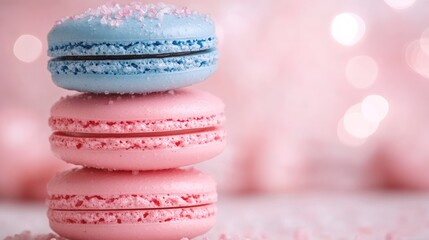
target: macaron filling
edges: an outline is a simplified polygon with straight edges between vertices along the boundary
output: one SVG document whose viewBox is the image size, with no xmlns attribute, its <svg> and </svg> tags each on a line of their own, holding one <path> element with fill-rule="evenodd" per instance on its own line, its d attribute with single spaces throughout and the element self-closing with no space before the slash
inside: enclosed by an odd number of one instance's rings
<svg viewBox="0 0 429 240">
<path fill-rule="evenodd" d="M 199 51 L 177 52 L 166 53 L 154 54 L 150 54 L 132 55 L 134 54 L 126 55 L 77 55 L 61 56 L 54 59 L 63 60 L 107 60 L 138 59 L 156 58 L 175 57 L 180 56 L 184 56 L 192 54 L 204 53 L 209 51 L 211 50 L 201 50 Z"/>
<path fill-rule="evenodd" d="M 54 131 L 63 132 L 88 133 L 125 133 L 148 132 L 162 132 L 174 130 L 189 129 L 202 129 L 221 125 L 225 120 L 224 113 L 212 114 L 214 115 L 174 119 L 172 118 L 160 120 L 134 120 L 118 121 L 108 120 L 110 121 L 102 120 L 89 120 L 52 116 L 49 120 L 49 125 Z"/>
<path fill-rule="evenodd" d="M 204 205 L 209 203 L 213 203 L 217 201 L 217 196 L 216 192 L 203 192 L 196 194 L 175 193 L 161 194 L 128 194 L 106 195 L 87 195 L 65 194 L 54 194 L 48 197 L 47 203 L 50 209 L 61 210 L 70 210 L 68 209 L 79 210 L 104 209 L 104 210 L 113 209 L 146 209 L 163 208 L 184 207 Z"/>
<path fill-rule="evenodd" d="M 78 211 L 74 210 L 70 211 L 49 209 L 48 216 L 51 222 L 63 224 L 123 224 L 156 223 L 179 222 L 198 219 L 204 219 L 214 217 L 216 212 L 216 208 L 214 204 L 207 204 L 207 205 L 187 207 L 177 208 L 153 209 L 124 210 L 92 211 Z"/>
<path fill-rule="evenodd" d="M 154 133 L 117 134 L 112 134 L 70 133 L 56 132 L 52 134 L 50 138 L 51 146 L 56 147 L 72 149 L 101 150 L 110 150 L 114 151 L 123 150 L 139 150 L 143 151 L 147 150 L 168 149 L 177 149 L 213 143 L 216 142 L 225 142 L 226 134 L 224 128 L 211 128 L 187 130 L 178 131 L 174 132 Z"/>
<path fill-rule="evenodd" d="M 123 56 L 91 56 L 77 57 L 73 56 L 56 58 L 49 61 L 48 68 L 52 74 L 61 75 L 95 74 L 104 75 L 126 75 L 145 74 L 162 73 L 181 72 L 213 66 L 215 66 L 217 61 L 218 55 L 217 51 L 215 49 L 199 52 L 191 52 L 176 54 L 147 55 L 137 56 L 139 55 Z"/>
</svg>

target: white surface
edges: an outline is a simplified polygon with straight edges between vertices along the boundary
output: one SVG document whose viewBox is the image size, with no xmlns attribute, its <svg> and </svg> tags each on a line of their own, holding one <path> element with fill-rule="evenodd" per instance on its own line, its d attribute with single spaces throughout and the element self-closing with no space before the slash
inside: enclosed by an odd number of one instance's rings
<svg viewBox="0 0 429 240">
<path fill-rule="evenodd" d="M 0 239 L 2 239 L 9 235 L 11 235 L 23 232 L 25 230 L 29 230 L 36 234 L 41 234 L 50 232 L 46 215 L 46 209 L 44 203 L 22 203 L 0 202 Z"/>
</svg>

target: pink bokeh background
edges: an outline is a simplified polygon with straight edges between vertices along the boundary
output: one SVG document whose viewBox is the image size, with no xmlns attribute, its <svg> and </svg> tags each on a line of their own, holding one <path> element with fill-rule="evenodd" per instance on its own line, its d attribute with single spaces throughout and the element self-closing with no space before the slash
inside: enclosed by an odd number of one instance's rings
<svg viewBox="0 0 429 240">
<path fill-rule="evenodd" d="M 211 1 L 182 0 L 165 2 L 185 6 L 210 14 L 216 23 L 220 55 L 217 73 L 205 82 L 194 87 L 209 91 L 224 99 L 226 107 L 229 146 L 222 155 L 199 166 L 218 179 L 220 191 L 229 193 L 298 191 L 311 189 L 324 190 L 351 190 L 403 188 L 424 190 L 429 188 L 429 120 L 429 108 L 425 107 L 429 98 L 429 2 L 422 0 L 378 0 L 370 1 L 348 0 L 311 1 L 251 0 Z M 0 198 L 42 198 L 46 181 L 58 170 L 69 167 L 57 160 L 50 152 L 48 138 L 50 131 L 47 125 L 50 106 L 61 96 L 73 93 L 54 86 L 47 68 L 47 34 L 55 21 L 66 15 L 73 15 L 105 2 L 97 0 L 55 1 L 2 0 L 0 4 L 0 54 L 2 58 L 0 68 Z"/>
</svg>

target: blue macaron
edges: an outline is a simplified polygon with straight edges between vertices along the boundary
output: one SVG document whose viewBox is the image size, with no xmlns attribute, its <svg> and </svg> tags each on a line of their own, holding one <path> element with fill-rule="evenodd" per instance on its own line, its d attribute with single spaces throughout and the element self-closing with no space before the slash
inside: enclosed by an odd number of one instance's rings
<svg viewBox="0 0 429 240">
<path fill-rule="evenodd" d="M 62 88 L 84 92 L 105 93 L 143 93 L 170 90 L 191 85 L 204 80 L 214 72 L 218 57 L 216 42 L 214 23 L 209 17 L 187 9 L 164 4 L 144 4 L 140 2 L 134 2 L 126 5 L 108 4 L 89 10 L 82 14 L 71 17 L 67 17 L 57 22 L 48 35 L 48 55 L 52 57 L 48 65 L 54 83 Z"/>
</svg>

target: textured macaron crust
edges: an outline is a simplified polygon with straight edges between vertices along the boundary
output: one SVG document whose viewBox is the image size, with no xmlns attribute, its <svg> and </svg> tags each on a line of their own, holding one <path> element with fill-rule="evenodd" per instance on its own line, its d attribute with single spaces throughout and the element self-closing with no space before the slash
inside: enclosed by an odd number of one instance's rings
<svg viewBox="0 0 429 240">
<path fill-rule="evenodd" d="M 212 204 L 201 206 L 196 206 L 184 208 L 158 209 L 148 209 L 116 210 L 97 211 L 91 210 L 86 211 L 82 210 L 77 211 L 53 210 L 48 210 L 48 218 L 53 222 L 60 224 L 118 224 L 116 223 L 125 224 L 154 223 L 177 222 L 189 220 L 207 219 L 215 216 L 216 207 Z"/>
<path fill-rule="evenodd" d="M 58 174 L 48 185 L 48 215 L 51 227 L 56 232 L 62 236 L 72 239 L 180 239 L 184 237 L 192 238 L 209 230 L 214 225 L 216 208 L 214 204 L 217 200 L 216 187 L 214 180 L 207 175 L 194 169 L 173 169 L 156 171 L 134 172 L 128 172 L 122 171 L 114 172 L 85 168 L 78 168 Z"/>
<path fill-rule="evenodd" d="M 125 95 L 81 94 L 65 97 L 52 106 L 49 124 L 54 132 L 50 138 L 52 150 L 62 159 L 67 162 L 90 167 L 120 170 L 146 170 L 163 169 L 184 166 L 210 159 L 222 151 L 226 143 L 226 132 L 221 126 L 225 120 L 224 111 L 224 106 L 221 100 L 210 94 L 202 91 L 190 89 L 181 89 L 143 95 Z"/>
<path fill-rule="evenodd" d="M 168 56 L 160 58 L 105 59 L 87 59 L 83 60 L 63 59 L 62 58 L 49 61 L 48 68 L 52 74 L 52 79 L 56 85 L 63 88 L 82 92 L 105 93 L 142 93 L 162 91 L 188 86 L 201 81 L 208 77 L 215 71 L 218 54 L 216 50 L 210 50 L 202 52 L 192 53 L 180 56 Z"/>
<path fill-rule="evenodd" d="M 214 72 L 218 56 L 216 48 L 216 41 L 214 24 L 208 16 L 187 9 L 164 4 L 144 4 L 139 1 L 124 5 L 114 4 L 108 4 L 89 10 L 82 14 L 64 18 L 56 23 L 48 35 L 48 55 L 54 58 L 49 62 L 48 68 L 51 72 L 53 80 L 58 86 L 72 90 L 100 93 L 106 92 L 115 93 L 143 93 L 168 90 L 187 86 L 202 81 Z"/>
</svg>

